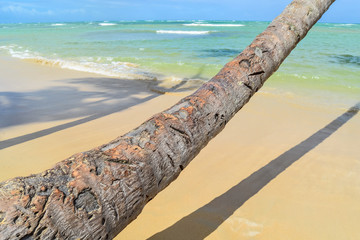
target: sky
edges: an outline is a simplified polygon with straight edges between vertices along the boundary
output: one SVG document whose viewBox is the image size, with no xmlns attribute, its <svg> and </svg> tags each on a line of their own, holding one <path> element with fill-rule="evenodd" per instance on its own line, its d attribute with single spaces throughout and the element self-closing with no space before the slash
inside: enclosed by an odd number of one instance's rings
<svg viewBox="0 0 360 240">
<path fill-rule="evenodd" d="M 96 21 L 139 20 L 238 20 L 261 21 L 270 21 L 282 12 L 285 6 L 289 4 L 292 0 L 26 0 L 4 1 L 0 0 L 0 23 L 53 22 Z M 360 23 L 360 0 L 337 0 L 323 17 L 320 22 L 347 23 Z"/>
</svg>

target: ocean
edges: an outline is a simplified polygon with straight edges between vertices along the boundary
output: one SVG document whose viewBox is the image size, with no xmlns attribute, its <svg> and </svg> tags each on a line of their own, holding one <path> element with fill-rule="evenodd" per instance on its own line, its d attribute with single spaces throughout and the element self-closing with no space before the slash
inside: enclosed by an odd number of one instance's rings
<svg viewBox="0 0 360 240">
<path fill-rule="evenodd" d="M 48 23 L 16 24 L 0 24 L 0 54 L 35 62 L 41 64 L 76 70 L 96 73 L 111 77 L 126 79 L 136 79 L 166 82 L 174 84 L 184 81 L 191 83 L 195 87 L 208 80 L 218 72 L 224 64 L 236 56 L 260 33 L 266 28 L 270 22 L 226 21 L 120 21 L 98 22 Z M 272 94 L 283 95 L 291 99 L 312 104 L 345 108 L 357 103 L 360 98 L 360 24 L 340 24 L 318 23 L 313 28 L 308 35 L 288 57 L 277 72 L 270 78 L 261 91 Z"/>
</svg>

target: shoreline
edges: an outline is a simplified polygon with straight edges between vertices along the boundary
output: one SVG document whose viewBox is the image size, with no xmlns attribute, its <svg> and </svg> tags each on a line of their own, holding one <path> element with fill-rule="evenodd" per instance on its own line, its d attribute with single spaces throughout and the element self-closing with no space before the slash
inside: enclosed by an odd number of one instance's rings
<svg viewBox="0 0 360 240">
<path fill-rule="evenodd" d="M 359 157 L 360 115 L 356 115 L 330 136 L 286 169 L 236 209 L 226 218 L 213 207 L 200 212 L 200 218 L 193 217 L 193 213 L 240 183 L 253 173 L 306 139 L 343 114 L 347 109 L 301 104 L 301 100 L 276 95 L 264 85 L 265 91 L 258 92 L 243 109 L 239 111 L 222 132 L 208 144 L 183 172 L 178 179 L 151 201 L 136 220 L 120 233 L 116 239 L 170 239 L 167 231 L 162 236 L 156 235 L 188 216 L 190 224 L 196 224 L 198 233 L 178 228 L 169 233 L 194 240 L 202 228 L 207 230 L 206 239 L 305 239 L 353 239 L 360 238 L 356 225 L 360 220 L 360 208 L 355 206 L 360 199 Z M 1 106 L 24 108 L 20 116 L 15 116 L 0 131 L 0 141 L 87 118 L 102 109 L 107 113 L 81 123 L 0 150 L 1 181 L 17 176 L 40 172 L 51 167 L 57 162 L 78 152 L 85 151 L 110 141 L 136 127 L 153 115 L 171 106 L 191 92 L 161 95 L 151 91 L 140 81 L 133 80 L 129 81 L 93 74 L 39 65 L 0 57 L 0 68 L 3 74 L 0 78 Z M 224 206 L 239 201 L 236 196 L 224 200 Z M 39 109 L 45 113 L 32 116 Z M 69 114 L 58 114 L 71 108 Z M 49 118 L 48 114 L 53 114 L 55 118 Z M 221 224 L 216 221 L 223 218 Z M 51 102 L 54 97 L 57 101 Z"/>
</svg>

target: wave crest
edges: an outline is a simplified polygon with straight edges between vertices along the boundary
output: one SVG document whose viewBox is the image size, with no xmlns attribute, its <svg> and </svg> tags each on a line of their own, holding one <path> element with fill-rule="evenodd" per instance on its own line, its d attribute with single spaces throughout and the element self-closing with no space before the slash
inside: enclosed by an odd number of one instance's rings
<svg viewBox="0 0 360 240">
<path fill-rule="evenodd" d="M 99 23 L 100 26 L 114 26 L 118 24 L 112 23 Z"/>
<path fill-rule="evenodd" d="M 67 24 L 59 23 L 53 23 L 55 24 L 51 24 L 51 26 L 63 26 Z"/>
</svg>

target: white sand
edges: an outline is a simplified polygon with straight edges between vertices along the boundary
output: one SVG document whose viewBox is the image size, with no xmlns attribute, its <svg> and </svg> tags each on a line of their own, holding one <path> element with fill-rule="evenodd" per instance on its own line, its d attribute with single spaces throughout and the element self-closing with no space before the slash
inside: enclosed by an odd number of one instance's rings
<svg viewBox="0 0 360 240">
<path fill-rule="evenodd" d="M 258 93 L 234 118 L 227 126 L 193 161 L 183 172 L 178 179 L 151 201 L 136 220 L 120 233 L 116 239 L 159 239 L 228 239 L 360 239 L 358 228 L 360 220 L 360 151 L 360 114 L 356 115 L 322 142 L 283 171 L 267 184 L 260 184 L 259 191 L 241 203 L 244 194 L 262 180 L 246 182 L 241 185 L 244 191 L 234 192 L 230 195 L 225 193 L 262 167 L 267 166 L 270 170 L 277 168 L 267 164 L 315 133 L 348 110 L 346 109 L 320 108 L 303 104 L 296 99 L 272 94 L 267 91 Z M 114 113 L 0 150 L 0 180 L 5 180 L 12 177 L 40 172 L 50 167 L 74 153 L 91 149 L 129 131 L 154 114 L 176 103 L 185 94 L 169 95 L 160 95 L 146 90 L 141 83 L 121 82 L 123 85 L 113 85 L 115 80 L 96 75 L 48 67 L 0 57 L 0 97 L 6 93 L 21 93 L 17 108 L 23 103 L 29 108 L 25 97 L 34 97 L 37 93 L 46 100 L 66 89 L 69 95 L 63 97 L 63 101 L 82 101 L 68 107 L 73 107 L 74 116 L 47 118 L 43 116 L 32 117 L 28 115 L 20 116 L 20 124 L 0 128 L 0 140 L 2 141 L 84 118 L 91 115 L 88 103 L 100 101 L 105 95 L 93 93 L 98 92 L 125 94 L 123 98 L 113 100 L 109 99 L 94 107 L 111 106 L 126 102 L 121 111 Z M 220 195 L 221 201 L 192 214 Z M 0 104 L 11 104 L 16 98 L 7 99 L 3 97 Z M 90 93 L 79 100 L 73 94 Z M 80 106 L 86 106 L 89 111 L 81 115 Z M 46 111 L 50 111 L 43 101 L 38 101 Z M 35 109 L 37 101 L 31 100 L 31 107 Z M 8 112 L 0 112 L 1 121 Z M 86 80 L 73 82 L 69 79 Z M 184 221 L 177 222 L 189 215 Z M 296 155 L 299 151 L 290 152 Z M 102 84 L 94 84 L 100 80 Z"/>
</svg>

